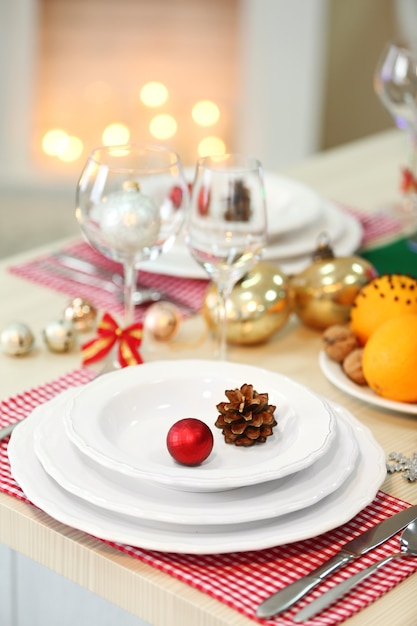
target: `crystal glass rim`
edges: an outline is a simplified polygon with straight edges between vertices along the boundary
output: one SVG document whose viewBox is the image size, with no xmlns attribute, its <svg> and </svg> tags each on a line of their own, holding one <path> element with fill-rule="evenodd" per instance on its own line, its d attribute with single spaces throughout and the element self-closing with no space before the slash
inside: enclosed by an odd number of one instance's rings
<svg viewBox="0 0 417 626">
<path fill-rule="evenodd" d="M 253 156 L 242 153 L 227 153 L 219 155 L 210 155 L 197 159 L 197 168 L 204 168 L 219 172 L 226 170 L 230 172 L 234 171 L 238 172 L 250 170 L 254 171 L 258 170 L 262 170 L 262 164 L 260 160 Z"/>
<path fill-rule="evenodd" d="M 416 53 L 406 43 L 393 41 L 388 41 L 385 45 L 381 54 L 380 61 L 381 63 L 385 59 L 387 55 L 389 50 L 395 50 L 398 54 L 402 54 L 405 58 L 406 57 L 414 59 L 416 58 Z"/>
<path fill-rule="evenodd" d="M 88 161 L 92 161 L 99 167 L 108 167 L 115 171 L 124 172 L 140 171 L 141 172 L 152 173 L 163 172 L 175 167 L 181 168 L 181 161 L 179 155 L 173 150 L 167 147 L 154 144 L 135 142 L 129 142 L 124 144 L 106 145 L 98 146 L 92 149 L 88 157 Z M 161 155 L 167 157 L 166 162 L 159 165 L 156 164 L 146 165 L 145 161 L 141 164 L 140 159 L 146 157 L 147 153 L 152 158 Z M 132 163 L 128 165 L 123 164 L 123 158 L 132 158 Z M 139 162 L 135 164 L 135 160 L 139 157 Z M 103 160 L 103 155 L 107 156 Z M 120 158 L 122 162 L 118 161 Z"/>
</svg>

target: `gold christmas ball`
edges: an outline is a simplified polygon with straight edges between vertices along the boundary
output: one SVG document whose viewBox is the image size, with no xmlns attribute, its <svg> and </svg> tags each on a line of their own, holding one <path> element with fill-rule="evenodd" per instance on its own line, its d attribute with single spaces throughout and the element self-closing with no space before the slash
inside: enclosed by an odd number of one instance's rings
<svg viewBox="0 0 417 626">
<path fill-rule="evenodd" d="M 332 325 L 345 324 L 349 321 L 351 308 L 354 300 L 360 289 L 377 275 L 376 269 L 367 261 L 357 256 L 335 257 L 329 245 L 319 244 L 310 266 L 292 278 L 291 282 L 294 296 L 294 311 L 302 322 L 310 327 L 322 330 Z"/>
<path fill-rule="evenodd" d="M 53 321 L 47 324 L 47 326 L 43 329 L 42 334 L 46 345 L 51 352 L 55 352 L 62 353 L 67 352 L 72 349 L 75 343 L 76 333 L 74 326 L 69 320 L 59 320 L 57 321 Z"/>
<path fill-rule="evenodd" d="M 97 315 L 97 310 L 89 301 L 80 297 L 76 297 L 68 304 L 64 311 L 64 318 L 73 324 L 77 331 L 84 332 L 92 330 L 95 326 Z"/>
<path fill-rule="evenodd" d="M 231 343 L 243 345 L 259 344 L 266 341 L 275 333 L 284 326 L 291 313 L 291 294 L 289 280 L 275 265 L 265 262 L 260 262 L 246 274 L 235 286 L 227 303 L 227 340 Z M 218 316 L 219 296 L 216 288 L 213 284 L 208 290 L 203 301 L 202 314 L 211 330 L 216 331 L 218 324 Z"/>
<path fill-rule="evenodd" d="M 150 306 L 147 311 L 144 322 L 144 327 L 156 341 L 168 341 L 174 338 L 180 328 L 182 320 L 182 317 L 177 307 L 169 302 L 157 302 Z"/>
<path fill-rule="evenodd" d="M 0 337 L 0 345 L 3 352 L 11 356 L 21 356 L 30 352 L 34 345 L 35 341 L 31 330 L 26 324 L 19 322 L 14 322 L 2 330 Z"/>
</svg>

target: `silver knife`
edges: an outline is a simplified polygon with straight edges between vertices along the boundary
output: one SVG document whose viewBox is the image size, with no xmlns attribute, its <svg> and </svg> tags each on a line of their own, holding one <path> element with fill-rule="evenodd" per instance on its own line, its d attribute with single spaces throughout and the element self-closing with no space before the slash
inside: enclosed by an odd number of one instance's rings
<svg viewBox="0 0 417 626">
<path fill-rule="evenodd" d="M 86 274 L 91 276 L 92 275 L 101 277 L 111 281 L 118 287 L 122 289 L 124 285 L 123 275 L 95 265 L 95 264 L 82 258 L 77 257 L 65 252 L 59 251 L 52 253 L 52 257 L 57 260 L 59 264 L 69 268 Z"/>
<path fill-rule="evenodd" d="M 340 551 L 333 557 L 307 575 L 275 593 L 259 605 L 256 613 L 257 617 L 265 618 L 279 614 L 291 607 L 324 579 L 342 566 L 373 549 L 400 531 L 417 516 L 417 504 L 404 510 L 379 523 L 344 545 Z"/>
<path fill-rule="evenodd" d="M 61 265 L 58 265 L 42 260 L 37 261 L 37 266 L 47 271 L 81 284 L 98 288 L 113 294 L 118 295 L 123 293 L 120 287 L 117 286 L 112 282 L 98 276 L 89 275 L 78 270 Z"/>
<path fill-rule="evenodd" d="M 10 435 L 14 429 L 24 418 L 22 418 L 17 421 L 12 423 L 7 426 L 0 429 L 0 441 L 4 439 Z"/>
<path fill-rule="evenodd" d="M 293 617 L 293 622 L 300 623 L 307 621 L 321 612 L 347 593 L 352 589 L 371 575 L 376 571 L 400 555 L 406 556 L 407 552 L 391 554 L 371 565 L 364 570 L 360 571 L 341 582 L 336 585 L 308 604 Z M 417 518 L 415 518 L 413 523 L 417 523 Z M 412 523 L 408 526 L 411 528 Z M 407 555 L 411 556 L 412 552 Z"/>
<path fill-rule="evenodd" d="M 52 254 L 53 258 L 57 260 L 59 268 L 46 261 L 39 260 L 38 265 L 49 271 L 63 276 L 80 283 L 94 286 L 114 294 L 123 295 L 124 280 L 122 275 L 104 268 L 96 266 L 92 263 L 81 258 L 75 257 L 68 253 L 58 251 Z M 196 308 L 183 301 L 176 298 L 172 295 L 160 290 L 149 287 L 137 280 L 136 285 L 137 289 L 134 292 L 133 297 L 135 306 L 155 302 L 162 300 L 166 300 L 192 313 L 196 313 Z"/>
</svg>

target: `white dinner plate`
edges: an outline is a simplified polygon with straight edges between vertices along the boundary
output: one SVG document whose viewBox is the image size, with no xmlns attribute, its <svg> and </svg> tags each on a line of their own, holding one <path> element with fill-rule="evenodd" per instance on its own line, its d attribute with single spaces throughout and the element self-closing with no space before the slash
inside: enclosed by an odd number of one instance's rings
<svg viewBox="0 0 417 626">
<path fill-rule="evenodd" d="M 354 217 L 342 211 L 334 204 L 323 201 L 323 207 L 326 207 L 327 215 L 331 215 L 327 230 L 325 226 L 325 220 L 313 225 L 282 238 L 282 242 L 275 240 L 263 250 L 262 259 L 277 263 L 285 273 L 292 274 L 303 270 L 311 264 L 312 253 L 316 248 L 319 234 L 325 230 L 330 237 L 335 256 L 343 256 L 352 254 L 360 247 L 363 235 L 363 229 L 359 221 Z M 207 273 L 192 257 L 185 244 L 184 237 L 180 235 L 170 250 L 155 260 L 143 264 L 142 268 L 146 271 L 181 277 L 208 279 Z"/>
<path fill-rule="evenodd" d="M 249 487 L 218 492 L 198 493 L 181 492 L 150 483 L 142 479 L 131 479 L 124 476 L 116 482 L 114 474 L 109 475 L 105 468 L 90 463 L 67 438 L 61 415 L 64 405 L 75 394 L 73 388 L 43 405 L 37 413 L 37 424 L 34 435 L 35 452 L 46 472 L 67 491 L 97 506 L 123 514 L 143 519 L 183 524 L 232 524 L 277 517 L 314 504 L 339 487 L 353 470 L 358 453 L 358 445 L 349 423 L 341 416 L 336 421 L 336 435 L 328 451 L 310 467 L 285 478 Z"/>
<path fill-rule="evenodd" d="M 410 414 L 417 415 L 417 403 L 407 403 L 386 399 L 378 395 L 371 389 L 367 386 L 361 386 L 356 384 L 347 377 L 338 363 L 330 359 L 323 350 L 319 354 L 319 363 L 322 371 L 326 378 L 337 387 L 350 395 L 373 405 L 387 409 Z"/>
<path fill-rule="evenodd" d="M 279 478 L 308 467 L 327 451 L 335 434 L 334 415 L 325 402 L 306 387 L 282 375 L 253 366 L 214 360 L 178 360 L 150 362 L 109 373 L 80 388 L 71 400 L 64 406 L 63 417 L 68 437 L 86 456 L 116 472 L 189 491 L 216 491 L 256 484 Z M 238 388 L 249 382 L 258 393 L 269 393 L 269 403 L 276 406 L 275 416 L 278 424 L 265 443 L 246 448 L 226 444 L 221 430 L 214 426 L 218 413 L 215 405 L 226 400 L 225 390 Z M 167 451 L 166 438 L 170 427 L 179 420 L 188 417 L 198 418 L 207 424 L 213 432 L 214 445 L 210 456 L 200 466 L 192 467 L 177 464 Z"/>
<path fill-rule="evenodd" d="M 12 474 L 30 501 L 58 521 L 100 538 L 153 550 L 182 553 L 211 554 L 262 549 L 311 538 L 334 528 L 348 521 L 372 501 L 386 476 L 385 454 L 368 429 L 342 407 L 333 406 L 334 410 L 351 425 L 359 446 L 359 455 L 356 468 L 340 488 L 316 504 L 301 511 L 263 521 L 241 524 L 200 526 L 190 531 L 189 526 L 140 521 L 134 518 L 114 513 L 88 503 L 65 491 L 45 471 L 35 454 L 33 437 L 38 418 L 38 408 L 14 430 L 8 448 Z"/>
</svg>

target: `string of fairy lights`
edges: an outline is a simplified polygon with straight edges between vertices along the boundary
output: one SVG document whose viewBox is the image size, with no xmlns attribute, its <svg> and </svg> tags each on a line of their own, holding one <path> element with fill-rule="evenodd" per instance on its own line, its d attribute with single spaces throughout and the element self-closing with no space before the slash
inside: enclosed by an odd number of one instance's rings
<svg viewBox="0 0 417 626">
<path fill-rule="evenodd" d="M 225 143 L 221 137 L 210 133 L 219 120 L 221 115 L 219 106 L 213 100 L 204 99 L 195 102 L 191 109 L 191 118 L 197 126 L 206 128 L 209 133 L 198 142 L 197 151 L 199 156 L 222 154 L 226 151 Z M 42 150 L 47 156 L 59 159 L 64 162 L 74 162 L 82 157 L 84 150 L 84 143 L 80 137 L 72 135 L 62 128 L 53 128 L 44 133 L 42 140 Z M 175 136 L 178 130 L 178 123 L 175 117 L 169 113 L 156 113 L 149 122 L 149 132 L 152 137 L 159 141 L 169 140 Z M 140 100 L 144 106 L 155 109 L 164 105 L 169 97 L 169 91 L 165 84 L 157 81 L 152 81 L 143 85 L 140 91 Z M 103 129 L 101 139 L 103 145 L 121 145 L 129 142 L 131 138 L 131 130 L 127 124 L 119 122 L 111 122 Z"/>
</svg>

